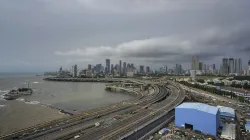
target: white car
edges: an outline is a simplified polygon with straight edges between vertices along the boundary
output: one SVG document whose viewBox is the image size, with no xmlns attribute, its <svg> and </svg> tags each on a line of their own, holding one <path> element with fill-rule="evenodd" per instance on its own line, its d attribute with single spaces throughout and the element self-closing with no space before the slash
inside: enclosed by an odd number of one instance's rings
<svg viewBox="0 0 250 140">
<path fill-rule="evenodd" d="M 100 125 L 99 121 L 98 123 L 97 121 L 95 124 L 96 127 Z"/>
<path fill-rule="evenodd" d="M 73 139 L 76 139 L 81 138 L 79 137 L 81 136 L 77 135 L 73 137 L 75 138 Z"/>
</svg>

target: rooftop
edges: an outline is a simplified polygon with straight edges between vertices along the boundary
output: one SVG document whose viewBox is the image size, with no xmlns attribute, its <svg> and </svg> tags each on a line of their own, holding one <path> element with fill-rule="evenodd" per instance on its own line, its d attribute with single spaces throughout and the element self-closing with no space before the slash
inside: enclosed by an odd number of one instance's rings
<svg viewBox="0 0 250 140">
<path fill-rule="evenodd" d="M 235 139 L 235 124 L 225 124 L 222 131 L 221 137 L 227 139 Z"/>
<path fill-rule="evenodd" d="M 233 117 L 234 119 L 235 115 L 235 110 L 229 107 L 221 106 L 217 106 L 220 110 L 220 114 L 223 116 Z"/>
<path fill-rule="evenodd" d="M 201 111 L 208 112 L 206 113 L 214 114 L 216 115 L 219 109 L 216 107 L 208 105 L 203 103 L 193 102 L 185 102 L 175 108 L 182 108 L 191 109 L 195 109 Z"/>
</svg>

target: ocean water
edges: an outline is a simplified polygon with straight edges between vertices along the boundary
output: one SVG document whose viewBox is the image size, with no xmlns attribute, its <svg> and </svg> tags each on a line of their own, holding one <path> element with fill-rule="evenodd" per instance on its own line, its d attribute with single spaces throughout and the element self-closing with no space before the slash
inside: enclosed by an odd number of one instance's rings
<svg viewBox="0 0 250 140">
<path fill-rule="evenodd" d="M 134 98 L 134 97 L 128 94 L 117 93 L 109 92 L 105 91 L 105 83 L 82 83 L 64 82 L 60 82 L 44 81 L 43 77 L 27 74 L 14 74 L 7 74 L 1 75 L 0 73 L 0 135 L 8 134 L 15 131 L 19 129 L 23 129 L 37 124 L 56 119 L 66 116 L 66 115 L 61 113 L 58 109 L 67 111 L 69 112 L 82 111 L 104 106 L 107 105 L 129 99 Z M 26 87 L 28 82 L 30 86 L 35 92 L 31 95 L 24 96 L 15 100 L 8 101 L 3 99 L 3 95 L 13 88 Z"/>
<path fill-rule="evenodd" d="M 90 83 L 84 82 L 86 83 L 64 82 L 58 82 L 44 81 L 42 76 L 28 75 L 0 75 L 0 105 L 3 107 L 8 105 L 8 101 L 3 100 L 2 96 L 10 90 L 14 88 L 23 87 L 27 87 L 29 82 L 30 87 L 35 91 L 32 95 L 24 96 L 20 98 L 15 100 L 15 101 L 19 102 L 23 102 L 31 105 L 36 104 L 45 105 L 60 109 L 67 110 L 77 110 L 81 111 L 95 108 L 118 102 L 129 99 L 134 97 L 128 94 L 114 93 L 105 91 L 105 83 Z"/>
</svg>

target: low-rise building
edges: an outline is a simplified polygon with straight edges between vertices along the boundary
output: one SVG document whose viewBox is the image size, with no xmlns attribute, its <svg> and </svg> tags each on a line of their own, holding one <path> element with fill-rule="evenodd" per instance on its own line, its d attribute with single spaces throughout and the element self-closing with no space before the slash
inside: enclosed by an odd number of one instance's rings
<svg viewBox="0 0 250 140">
<path fill-rule="evenodd" d="M 233 121 L 235 118 L 235 110 L 233 108 L 222 106 L 216 106 L 219 108 L 220 112 L 220 117 L 222 121 L 231 120 Z"/>
<path fill-rule="evenodd" d="M 90 70 L 89 69 L 86 73 L 86 77 L 92 77 L 93 75 L 92 76 L 92 71 Z"/>
<path fill-rule="evenodd" d="M 224 79 L 224 80 L 221 81 L 223 82 L 225 86 L 233 84 L 232 83 L 232 81 Z"/>
<path fill-rule="evenodd" d="M 175 108 L 175 125 L 178 127 L 190 128 L 188 129 L 199 131 L 203 133 L 215 136 L 217 135 L 217 131 L 219 127 L 220 123 L 220 112 L 218 108 L 216 107 L 201 103 L 185 102 Z"/>
<path fill-rule="evenodd" d="M 134 76 L 134 72 L 127 72 L 127 77 L 133 77 Z"/>
</svg>

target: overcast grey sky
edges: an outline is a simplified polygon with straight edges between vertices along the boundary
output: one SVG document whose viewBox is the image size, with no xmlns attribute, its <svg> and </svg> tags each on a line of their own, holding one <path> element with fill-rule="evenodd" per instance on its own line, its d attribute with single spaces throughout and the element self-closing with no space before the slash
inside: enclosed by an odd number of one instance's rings
<svg viewBox="0 0 250 140">
<path fill-rule="evenodd" d="M 201 60 L 209 64 L 215 63 L 219 66 L 222 57 L 238 57 L 242 58 L 245 67 L 250 57 L 250 1 L 248 0 L 0 0 L 0 72 L 33 71 L 57 70 L 61 66 L 67 68 L 76 63 L 82 68 L 89 64 L 104 63 L 106 58 L 110 58 L 112 63 L 118 63 L 119 59 L 124 60 L 138 64 L 143 64 L 156 67 L 167 65 L 171 67 L 176 63 L 181 63 L 186 68 L 190 68 L 191 55 L 200 54 Z"/>
</svg>

